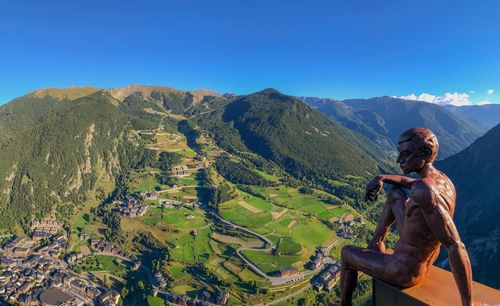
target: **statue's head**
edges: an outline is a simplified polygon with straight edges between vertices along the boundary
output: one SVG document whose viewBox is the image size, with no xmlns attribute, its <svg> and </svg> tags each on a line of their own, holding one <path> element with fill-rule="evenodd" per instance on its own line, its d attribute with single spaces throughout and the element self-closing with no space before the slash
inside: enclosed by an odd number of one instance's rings
<svg viewBox="0 0 500 306">
<path fill-rule="evenodd" d="M 428 163 L 432 163 L 437 157 L 439 146 L 437 138 L 431 130 L 424 128 L 411 128 L 400 135 L 398 142 L 398 148 L 399 154 L 397 160 L 401 167 L 404 173 L 418 172 L 421 169 Z"/>
</svg>

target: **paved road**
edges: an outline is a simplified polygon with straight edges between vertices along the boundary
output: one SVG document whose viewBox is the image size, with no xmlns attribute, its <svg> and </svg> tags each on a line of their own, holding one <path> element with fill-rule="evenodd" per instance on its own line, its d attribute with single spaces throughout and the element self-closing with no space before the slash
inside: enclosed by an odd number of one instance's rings
<svg viewBox="0 0 500 306">
<path fill-rule="evenodd" d="M 162 190 L 161 190 L 156 193 L 163 193 L 167 192 L 168 193 L 179 190 L 186 188 L 195 188 L 200 187 L 197 185 L 188 185 L 184 186 L 181 186 L 173 188 Z"/>
<path fill-rule="evenodd" d="M 308 289 L 312 287 L 312 286 L 313 285 L 309 284 L 299 290 L 284 297 L 278 299 L 272 302 L 265 304 L 267 306 L 275 305 L 285 301 L 298 295 L 302 293 Z"/>
</svg>

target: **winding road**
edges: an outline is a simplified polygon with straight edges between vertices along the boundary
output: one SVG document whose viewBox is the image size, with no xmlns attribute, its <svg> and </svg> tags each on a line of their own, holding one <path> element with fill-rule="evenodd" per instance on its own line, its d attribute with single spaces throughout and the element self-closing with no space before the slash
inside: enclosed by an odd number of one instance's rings
<svg viewBox="0 0 500 306">
<path fill-rule="evenodd" d="M 232 227 L 243 231 L 257 237 L 270 247 L 264 248 L 255 248 L 241 247 L 236 250 L 237 255 L 257 274 L 269 280 L 273 286 L 283 285 L 289 283 L 302 279 L 318 272 L 323 268 L 323 264 L 318 267 L 317 269 L 306 272 L 303 272 L 293 276 L 287 277 L 276 277 L 267 275 L 267 274 L 249 260 L 242 252 L 243 251 L 270 252 L 276 247 L 268 238 L 263 235 L 233 223 L 221 217 L 219 213 L 214 209 L 211 208 L 206 205 L 199 206 L 210 213 L 221 222 L 231 226 Z M 328 253 L 335 244 L 336 244 L 337 240 L 327 247 Z"/>
</svg>

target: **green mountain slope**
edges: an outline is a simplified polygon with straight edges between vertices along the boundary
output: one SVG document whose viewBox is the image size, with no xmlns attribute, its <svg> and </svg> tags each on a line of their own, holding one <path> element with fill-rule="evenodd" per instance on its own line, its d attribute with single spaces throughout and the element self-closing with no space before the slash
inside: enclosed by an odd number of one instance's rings
<svg viewBox="0 0 500 306">
<path fill-rule="evenodd" d="M 384 160 L 385 156 L 373 143 L 364 137 L 328 120 L 320 113 L 314 110 L 296 98 L 282 94 L 272 89 L 267 89 L 257 93 L 234 98 L 226 103 L 219 103 L 220 108 L 198 121 L 206 128 L 212 131 L 220 145 L 232 150 L 242 150 L 247 149 L 279 165 L 291 174 L 299 178 L 308 177 L 338 178 L 348 174 L 366 175 L 377 171 L 376 160 Z M 220 123 L 214 125 L 214 121 Z"/>
<path fill-rule="evenodd" d="M 500 279 L 500 268 L 498 264 L 500 260 L 500 227 L 498 221 L 500 210 L 499 200 L 497 191 L 500 190 L 500 125 L 497 125 L 463 151 L 438 163 L 437 167 L 446 173 L 453 181 L 457 190 L 457 206 L 455 217 L 458 228 L 470 253 L 473 267 L 474 279 L 499 289 Z"/>
<path fill-rule="evenodd" d="M 123 169 L 136 166 L 148 153 L 143 146 L 136 142 L 130 132 L 132 125 L 131 117 L 116 107 L 111 96 L 101 91 L 75 100 L 61 99 L 51 96 L 38 97 L 30 95 L 14 101 L 2 108 L 3 114 L 16 109 L 8 116 L 2 116 L 0 121 L 8 138 L 3 140 L 0 149 L 1 159 L 0 164 L 0 227 L 11 227 L 20 223 L 26 231 L 32 218 L 50 215 L 67 215 L 75 205 L 83 202 L 87 196 L 86 191 L 94 190 L 98 181 L 102 179 L 113 181 Z M 44 111 L 39 113 L 32 111 L 31 106 Z M 17 123 L 10 127 L 7 123 Z"/>
</svg>

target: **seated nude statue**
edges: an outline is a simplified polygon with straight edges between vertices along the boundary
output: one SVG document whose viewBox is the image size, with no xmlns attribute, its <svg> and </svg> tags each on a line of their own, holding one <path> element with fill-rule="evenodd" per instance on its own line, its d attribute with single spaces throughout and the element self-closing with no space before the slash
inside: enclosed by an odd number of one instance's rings
<svg viewBox="0 0 500 306">
<path fill-rule="evenodd" d="M 438 152 L 438 142 L 436 137 L 428 128 L 413 128 L 400 135 L 398 148 L 399 154 L 397 160 L 405 174 L 416 172 L 421 179 L 415 179 L 398 175 L 380 175 L 371 180 L 367 186 L 365 200 L 375 201 L 385 182 L 394 186 L 388 194 L 381 218 L 372 239 L 367 248 L 346 245 L 342 250 L 341 257 L 342 264 L 340 281 L 341 305 L 352 305 L 352 294 L 357 284 L 358 270 L 390 284 L 402 287 L 411 287 L 418 283 L 425 275 L 437 257 L 442 243 L 447 250 L 450 264 L 461 298 L 462 305 L 472 305 L 472 276 L 469 258 L 464 245 L 461 241 L 452 218 L 455 208 L 456 193 L 453 185 L 447 176 L 432 166 Z M 393 251 L 385 249 L 384 238 L 394 222 L 400 238 Z M 409 197 L 402 189 L 409 189 Z"/>
</svg>

